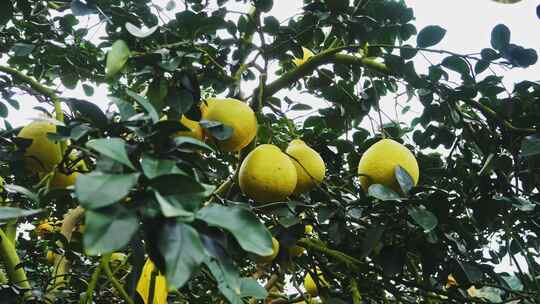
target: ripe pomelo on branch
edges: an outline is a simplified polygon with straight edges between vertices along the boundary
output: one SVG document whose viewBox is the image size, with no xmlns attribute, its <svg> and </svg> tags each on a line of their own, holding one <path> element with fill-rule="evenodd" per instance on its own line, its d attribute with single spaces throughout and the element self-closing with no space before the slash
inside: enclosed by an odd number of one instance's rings
<svg viewBox="0 0 540 304">
<path fill-rule="evenodd" d="M 257 131 L 257 120 L 255 114 L 248 104 L 236 99 L 230 98 L 221 99 L 215 98 L 206 99 L 206 105 L 204 101 L 201 107 L 202 117 L 203 120 L 214 121 L 219 122 L 233 129 L 233 134 L 227 139 L 222 141 L 215 139 L 219 148 L 224 151 L 229 152 L 233 152 L 238 151 L 247 146 L 255 138 Z"/>
<path fill-rule="evenodd" d="M 185 136 L 194 138 L 199 140 L 202 141 L 204 136 L 203 129 L 200 125 L 198 121 L 195 121 L 190 119 L 185 116 L 182 116 L 180 120 L 181 124 L 185 126 L 187 128 L 191 130 L 187 131 L 180 131 L 175 134 L 177 136 Z"/>
<path fill-rule="evenodd" d="M 310 190 L 317 185 L 321 183 L 325 175 L 325 163 L 319 154 L 313 149 L 307 145 L 302 140 L 296 139 L 290 142 L 286 150 L 286 152 L 290 157 L 296 169 L 297 175 L 297 184 L 293 194 L 298 194 L 306 192 Z"/>
<path fill-rule="evenodd" d="M 56 133 L 56 125 L 46 121 L 34 121 L 21 129 L 18 135 L 19 138 L 31 139 L 32 141 L 31 145 L 25 150 L 25 165 L 27 169 L 36 172 L 51 172 L 57 164 L 60 163 L 62 157 L 60 147 L 60 145 L 51 140 L 47 137 L 47 133 Z"/>
<path fill-rule="evenodd" d="M 318 288 L 316 283 L 310 274 L 308 272 L 304 279 L 304 289 L 305 287 L 307 293 L 313 297 L 314 297 L 318 296 L 319 292 Z M 316 269 L 316 273 L 318 278 L 318 282 L 321 287 L 328 287 L 329 285 L 319 268 L 317 267 Z"/>
<path fill-rule="evenodd" d="M 296 170 L 290 158 L 276 146 L 268 144 L 264 144 L 257 147 L 248 154 L 242 163 L 239 172 L 239 185 L 243 193 L 257 202 L 275 202 L 285 200 L 288 196 L 292 194 L 296 186 L 297 180 Z"/>
<path fill-rule="evenodd" d="M 276 258 L 278 254 L 280 249 L 280 245 L 278 240 L 274 237 L 272 237 L 272 254 L 271 254 L 267 256 L 262 256 L 257 259 L 257 263 L 258 262 L 262 264 L 266 264 L 270 263 Z"/>
<path fill-rule="evenodd" d="M 390 188 L 398 192 L 401 192 L 399 184 L 395 177 L 395 170 L 398 165 L 405 169 L 411 177 L 413 181 L 413 185 L 417 184 L 419 177 L 419 169 L 417 161 L 414 155 L 408 148 L 394 140 L 390 139 L 382 139 L 370 147 L 363 153 L 358 166 L 358 173 L 360 176 L 360 183 L 365 192 L 371 184 L 381 184 Z"/>
</svg>

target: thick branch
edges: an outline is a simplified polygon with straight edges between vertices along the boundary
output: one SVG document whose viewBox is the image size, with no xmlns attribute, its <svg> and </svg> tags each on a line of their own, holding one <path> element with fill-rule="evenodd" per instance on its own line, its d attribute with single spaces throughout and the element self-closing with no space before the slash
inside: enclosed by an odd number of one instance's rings
<svg viewBox="0 0 540 304">
<path fill-rule="evenodd" d="M 81 220 L 84 214 L 84 209 L 80 206 L 67 212 L 64 217 L 60 232 L 65 238 L 69 243 L 73 232 Z M 55 269 L 52 289 L 52 293 L 62 286 L 67 283 L 67 277 L 66 277 L 70 267 L 69 262 L 64 255 L 56 255 L 54 266 Z M 59 245 L 61 248 L 63 244 L 59 243 Z"/>
<path fill-rule="evenodd" d="M 0 255 L 4 263 L 10 282 L 14 284 L 23 289 L 30 290 L 31 287 L 26 275 L 25 271 L 23 267 L 17 267 L 20 263 L 20 259 L 13 244 L 9 239 L 2 229 L 0 229 Z"/>
<path fill-rule="evenodd" d="M 318 68 L 319 66 L 330 63 L 357 64 L 385 74 L 387 74 L 391 71 L 382 63 L 380 63 L 371 58 L 366 58 L 343 54 L 337 54 L 345 48 L 336 48 L 334 49 L 326 50 L 312 57 L 304 63 L 292 70 L 286 73 L 279 78 L 268 85 L 264 89 L 264 94 L 263 98 L 267 98 L 270 97 L 282 89 L 288 87 L 293 83 L 310 74 Z M 259 94 L 254 94 L 254 99 Z"/>
<path fill-rule="evenodd" d="M 0 65 L 0 71 L 10 75 L 15 79 L 30 85 L 30 87 L 39 93 L 48 97 L 52 99 L 58 98 L 55 92 L 51 89 L 41 84 L 32 78 L 17 70 L 10 67 Z"/>
</svg>

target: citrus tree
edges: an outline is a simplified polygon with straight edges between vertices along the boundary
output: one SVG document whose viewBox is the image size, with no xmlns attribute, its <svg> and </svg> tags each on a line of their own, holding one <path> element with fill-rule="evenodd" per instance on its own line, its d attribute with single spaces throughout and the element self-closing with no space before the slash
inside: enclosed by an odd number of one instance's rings
<svg viewBox="0 0 540 304">
<path fill-rule="evenodd" d="M 526 79 L 507 89 L 498 70 L 525 68 L 537 62 L 536 51 L 512 42 L 510 29 L 502 24 L 485 31 L 492 43 L 474 54 L 461 54 L 435 48 L 447 31 L 438 25 L 416 29 L 413 11 L 401 0 L 305 0 L 302 9 L 285 21 L 273 16 L 273 0 L 168 1 L 161 6 L 149 0 L 28 1 L 3 0 L 0 12 L 0 113 L 3 119 L 0 150 L 1 199 L 0 216 L 0 302 L 8 303 L 380 303 L 535 303 L 540 296 L 539 234 L 540 136 L 540 84 Z M 44 115 L 22 127 L 12 128 L 9 117 L 16 117 L 20 102 L 33 102 Z M 99 107 L 85 98 L 106 88 L 108 107 Z M 432 54 L 428 70 L 415 70 L 415 59 Z M 496 272 L 494 265 L 510 262 L 512 272 Z"/>
</svg>

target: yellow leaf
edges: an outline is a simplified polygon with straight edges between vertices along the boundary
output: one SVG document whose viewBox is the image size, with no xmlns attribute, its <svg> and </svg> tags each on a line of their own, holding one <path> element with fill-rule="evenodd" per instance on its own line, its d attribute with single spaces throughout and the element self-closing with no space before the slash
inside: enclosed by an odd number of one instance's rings
<svg viewBox="0 0 540 304">
<path fill-rule="evenodd" d="M 154 277 L 154 295 L 152 303 L 156 304 L 167 304 L 167 298 L 168 294 L 166 278 L 161 274 L 158 271 L 153 262 L 149 259 L 147 259 L 138 282 L 136 290 L 139 294 L 143 300 L 144 304 L 151 303 L 149 297 L 150 289 L 151 291 L 150 285 L 152 281 L 152 277 Z"/>
</svg>

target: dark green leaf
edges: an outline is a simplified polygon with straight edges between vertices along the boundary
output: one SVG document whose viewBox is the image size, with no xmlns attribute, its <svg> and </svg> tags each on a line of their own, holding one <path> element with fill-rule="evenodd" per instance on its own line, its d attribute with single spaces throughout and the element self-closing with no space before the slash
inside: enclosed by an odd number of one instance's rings
<svg viewBox="0 0 540 304">
<path fill-rule="evenodd" d="M 384 201 L 396 200 L 400 200 L 400 196 L 396 192 L 389 188 L 383 185 L 379 184 L 372 184 L 368 189 L 368 195 Z"/>
<path fill-rule="evenodd" d="M 4 221 L 17 218 L 30 216 L 33 215 L 43 212 L 43 210 L 29 210 L 11 207 L 0 207 L 0 221 Z"/>
<path fill-rule="evenodd" d="M 414 185 L 413 179 L 410 175 L 404 168 L 399 165 L 398 164 L 395 168 L 395 175 L 396 179 L 398 182 L 403 193 L 408 193 L 410 190 Z"/>
<path fill-rule="evenodd" d="M 227 139 L 231 137 L 234 131 L 232 127 L 225 125 L 220 122 L 204 120 L 202 120 L 198 123 L 200 123 L 201 127 L 208 131 L 212 134 L 212 136 L 221 141 L 227 140 Z"/>
<path fill-rule="evenodd" d="M 174 145 L 178 147 L 188 147 L 192 149 L 202 149 L 210 152 L 214 152 L 214 149 L 213 149 L 209 146 L 203 142 L 197 139 L 190 137 L 182 136 L 178 136 L 174 138 Z"/>
<path fill-rule="evenodd" d="M 255 0 L 254 3 L 255 7 L 261 11 L 264 12 L 268 12 L 272 9 L 273 5 L 273 0 Z"/>
<path fill-rule="evenodd" d="M 242 248 L 246 251 L 262 256 L 266 256 L 272 254 L 272 236 L 268 230 L 259 220 L 255 215 L 246 209 L 239 207 L 229 207 L 213 204 L 201 209 L 195 217 L 206 222 L 211 226 L 219 227 L 227 230 L 231 232 Z"/>
<path fill-rule="evenodd" d="M 511 34 L 509 29 L 506 25 L 502 24 L 498 24 L 498 25 L 494 27 L 491 33 L 491 45 L 493 49 L 501 51 L 506 49 L 508 46 L 510 42 L 510 38 Z"/>
<path fill-rule="evenodd" d="M 409 45 L 403 45 L 402 49 L 401 47 L 400 50 L 400 56 L 404 59 L 406 60 L 411 59 L 417 54 L 417 51 L 413 46 Z"/>
<path fill-rule="evenodd" d="M 442 65 L 449 69 L 450 69 L 459 73 L 462 75 L 468 75 L 470 74 L 470 70 L 468 65 L 465 61 L 465 60 L 458 56 L 450 56 L 445 58 L 444 58 L 442 62 Z"/>
<path fill-rule="evenodd" d="M 130 52 L 129 48 L 126 43 L 122 40 L 118 40 L 113 43 L 111 50 L 108 53 L 106 63 L 106 76 L 109 78 L 114 76 L 121 71 L 128 60 L 130 56 Z"/>
<path fill-rule="evenodd" d="M 408 209 L 408 213 L 411 217 L 417 224 L 423 228 L 425 233 L 429 233 L 431 231 L 437 226 L 438 222 L 437 217 L 431 212 L 425 209 L 416 207 L 409 207 Z"/>
<path fill-rule="evenodd" d="M 94 93 L 94 88 L 91 86 L 87 84 L 82 84 L 82 87 L 84 92 L 86 96 L 92 96 Z"/>
<path fill-rule="evenodd" d="M 18 185 L 10 184 L 4 184 L 4 189 L 9 192 L 16 193 L 18 193 L 26 197 L 34 202 L 39 202 L 39 198 L 37 194 L 31 191 L 24 187 Z"/>
<path fill-rule="evenodd" d="M 88 174 L 80 175 L 77 177 L 75 185 L 75 192 L 82 206 L 87 209 L 96 209 L 113 204 L 125 197 L 136 183 L 140 174 L 138 173 L 117 175 L 105 174 L 97 172 L 93 172 Z"/>
<path fill-rule="evenodd" d="M 128 156 L 126 150 L 125 141 L 120 138 L 99 138 L 87 142 L 86 147 L 94 150 L 106 156 L 123 164 L 132 169 L 135 169 Z"/>
<path fill-rule="evenodd" d="M 31 54 L 35 47 L 33 44 L 21 43 L 15 43 L 12 48 L 13 49 L 10 50 L 14 52 L 14 56 L 18 56 L 23 57 L 27 56 Z"/>
<path fill-rule="evenodd" d="M 206 190 L 204 186 L 200 183 L 196 181 L 193 177 L 183 174 L 168 174 L 166 175 L 162 175 L 152 179 L 149 181 L 149 185 L 156 189 L 163 195 L 168 196 L 166 195 L 184 194 L 191 193 L 202 192 Z"/>
<path fill-rule="evenodd" d="M 0 8 L 0 28 L 10 20 L 13 16 L 13 5 L 11 1 L 4 1 L 2 8 L 1 10 Z"/>
<path fill-rule="evenodd" d="M 385 229 L 383 225 L 375 225 L 370 227 L 369 227 L 366 232 L 365 237 L 362 242 L 361 249 L 362 247 L 360 256 L 363 258 L 367 257 L 378 244 L 379 244 L 382 237 Z"/>
<path fill-rule="evenodd" d="M 128 90 L 126 90 L 127 94 L 134 99 L 143 107 L 150 117 L 153 123 L 157 123 L 159 120 L 159 116 L 156 110 L 153 106 L 148 100 L 147 98 L 143 97 L 132 91 Z"/>
<path fill-rule="evenodd" d="M 186 174 L 182 170 L 177 167 L 175 162 L 171 160 L 165 159 L 157 159 L 145 154 L 141 160 L 141 165 L 144 175 L 150 179 L 158 177 L 162 175 L 173 174 Z"/>
<path fill-rule="evenodd" d="M 71 3 L 71 9 L 73 13 L 73 15 L 78 16 L 82 16 L 92 14 L 97 12 L 94 8 L 94 7 L 84 3 L 79 0 L 72 0 Z"/>
<path fill-rule="evenodd" d="M 476 74 L 479 74 L 486 70 L 488 67 L 489 69 L 490 64 L 488 61 L 484 60 L 479 60 L 475 65 L 474 69 Z"/>
<path fill-rule="evenodd" d="M 443 39 L 446 33 L 445 29 L 439 26 L 431 25 L 424 28 L 418 33 L 417 40 L 417 47 L 424 48 L 436 45 L 438 43 Z"/>
<path fill-rule="evenodd" d="M 273 16 L 268 16 L 264 18 L 264 25 L 263 30 L 271 34 L 276 34 L 278 33 L 280 28 L 280 24 L 278 20 Z"/>
<path fill-rule="evenodd" d="M 165 274 L 168 286 L 175 289 L 182 287 L 188 281 L 192 274 L 198 269 L 204 258 L 204 249 L 198 233 L 194 228 L 189 225 L 179 222 L 166 222 L 159 234 L 159 249 L 165 261 Z"/>
<path fill-rule="evenodd" d="M 253 297 L 257 299 L 265 299 L 268 295 L 268 293 L 264 287 L 260 285 L 257 281 L 251 278 L 241 278 L 240 281 L 240 288 L 242 297 Z"/>
<path fill-rule="evenodd" d="M 92 255 L 107 254 L 123 248 L 128 244 L 133 236 L 139 228 L 139 220 L 135 211 L 127 208 L 119 204 L 95 210 L 86 210 L 85 215 L 85 221 L 86 229 L 83 238 L 83 243 L 87 254 Z"/>
<path fill-rule="evenodd" d="M 521 155 L 524 157 L 529 157 L 534 156 L 540 154 L 540 137 L 538 136 L 527 136 L 522 140 L 521 151 Z"/>
<path fill-rule="evenodd" d="M 494 50 L 490 48 L 485 48 L 481 50 L 481 58 L 487 61 L 492 61 L 497 59 L 500 58 L 500 54 L 499 54 Z"/>
<path fill-rule="evenodd" d="M 193 212 L 188 211 L 184 209 L 184 207 L 180 204 L 177 203 L 179 202 L 173 198 L 175 197 L 165 197 L 161 195 L 157 192 L 154 192 L 156 199 L 160 206 L 163 216 L 168 217 L 181 217 L 181 221 L 189 222 L 193 221 L 194 217 Z"/>
<path fill-rule="evenodd" d="M 81 118 L 94 124 L 99 128 L 105 128 L 108 123 L 107 117 L 99 107 L 95 104 L 91 102 L 85 100 L 72 98 L 69 98 L 64 101 L 71 107 L 72 111 L 77 111 Z"/>
</svg>

